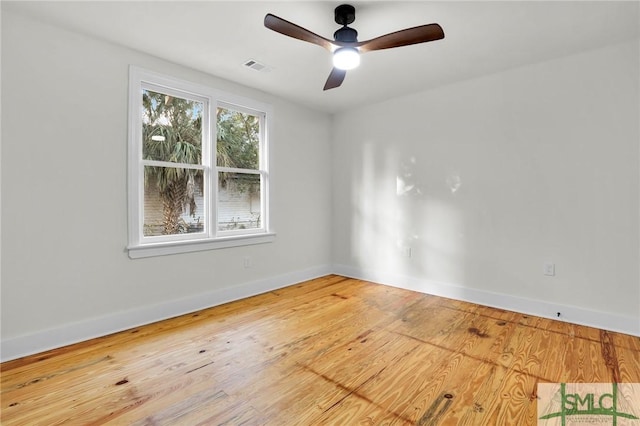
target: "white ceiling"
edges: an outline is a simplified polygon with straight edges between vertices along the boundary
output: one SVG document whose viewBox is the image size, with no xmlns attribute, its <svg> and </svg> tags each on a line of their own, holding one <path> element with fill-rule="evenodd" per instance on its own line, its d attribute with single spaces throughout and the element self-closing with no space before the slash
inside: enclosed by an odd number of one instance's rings
<svg viewBox="0 0 640 426">
<path fill-rule="evenodd" d="M 252 2 L 238 1 L 68 2 L 2 2 L 2 10 L 11 10 L 132 48 L 324 111 L 336 112 L 401 95 L 528 64 L 539 62 L 639 37 L 640 19 L 638 2 L 588 1 L 501 1 L 454 1 L 442 2 L 420 1 L 348 1 L 356 7 L 356 21 L 350 26 L 358 30 L 360 41 L 408 27 L 436 22 L 444 28 L 445 38 L 440 41 L 363 54 L 360 68 L 349 72 L 342 87 L 324 92 L 322 88 L 331 68 L 330 53 L 317 46 L 286 37 L 264 28 L 263 20 L 266 13 L 272 13 L 328 38 L 339 27 L 333 20 L 333 10 L 341 1 Z M 269 72 L 258 72 L 242 65 L 251 58 L 270 67 Z"/>
</svg>

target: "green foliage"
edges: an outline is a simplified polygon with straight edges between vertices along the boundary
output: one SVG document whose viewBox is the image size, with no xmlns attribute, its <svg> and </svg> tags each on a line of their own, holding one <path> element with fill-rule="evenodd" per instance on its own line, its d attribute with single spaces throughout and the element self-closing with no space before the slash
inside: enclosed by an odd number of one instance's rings
<svg viewBox="0 0 640 426">
<path fill-rule="evenodd" d="M 255 116 L 223 108 L 218 108 L 217 113 L 217 141 L 218 157 L 217 162 L 218 166 L 230 167 L 248 169 L 259 169 L 259 118 Z"/>
</svg>

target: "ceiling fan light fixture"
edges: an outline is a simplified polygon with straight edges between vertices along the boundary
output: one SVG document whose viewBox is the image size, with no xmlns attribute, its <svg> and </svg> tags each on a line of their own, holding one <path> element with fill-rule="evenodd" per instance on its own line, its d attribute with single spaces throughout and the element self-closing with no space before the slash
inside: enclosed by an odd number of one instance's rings
<svg viewBox="0 0 640 426">
<path fill-rule="evenodd" d="M 354 47 L 341 47 L 336 50 L 333 54 L 333 65 L 337 68 L 343 70 L 350 70 L 355 68 L 359 66 L 360 62 L 360 55 L 358 49 Z"/>
</svg>

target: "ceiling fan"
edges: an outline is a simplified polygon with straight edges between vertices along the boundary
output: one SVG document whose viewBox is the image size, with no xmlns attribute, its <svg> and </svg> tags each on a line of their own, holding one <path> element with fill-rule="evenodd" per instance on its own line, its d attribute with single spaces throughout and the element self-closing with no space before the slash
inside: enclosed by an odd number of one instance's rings
<svg viewBox="0 0 640 426">
<path fill-rule="evenodd" d="M 287 36 L 321 46 L 333 53 L 333 68 L 324 86 L 324 90 L 340 87 L 345 78 L 347 70 L 357 67 L 360 61 L 360 53 L 404 46 L 438 40 L 444 38 L 444 32 L 440 25 L 435 23 L 404 29 L 361 42 L 357 41 L 357 31 L 347 26 L 355 21 L 355 8 L 347 3 L 335 8 L 335 22 L 343 27 L 334 32 L 334 40 L 327 39 L 291 22 L 269 13 L 264 18 L 265 27 Z"/>
</svg>

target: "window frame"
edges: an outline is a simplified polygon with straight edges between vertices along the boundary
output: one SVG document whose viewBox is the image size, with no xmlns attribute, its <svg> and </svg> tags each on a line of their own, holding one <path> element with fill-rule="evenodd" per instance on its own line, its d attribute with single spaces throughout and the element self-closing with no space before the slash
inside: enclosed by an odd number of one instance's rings
<svg viewBox="0 0 640 426">
<path fill-rule="evenodd" d="M 128 252 L 130 259 L 216 249 L 272 242 L 276 238 L 271 226 L 271 213 L 269 203 L 269 162 L 270 122 L 272 118 L 272 107 L 268 104 L 144 69 L 131 65 L 129 71 L 129 84 L 128 187 Z M 203 232 L 186 233 L 160 236 L 144 236 L 144 165 L 163 165 L 161 161 L 143 160 L 143 148 L 142 131 L 143 115 L 141 106 L 143 89 L 164 93 L 203 103 L 202 129 L 203 133 L 201 164 L 187 166 L 203 170 L 204 224 Z M 261 227 L 241 230 L 218 230 L 218 175 L 221 167 L 217 166 L 216 112 L 219 106 L 225 108 L 258 116 L 260 121 L 259 150 L 259 169 L 240 169 L 222 168 L 226 171 L 260 174 Z M 185 166 L 181 163 L 166 163 L 165 166 Z"/>
</svg>

